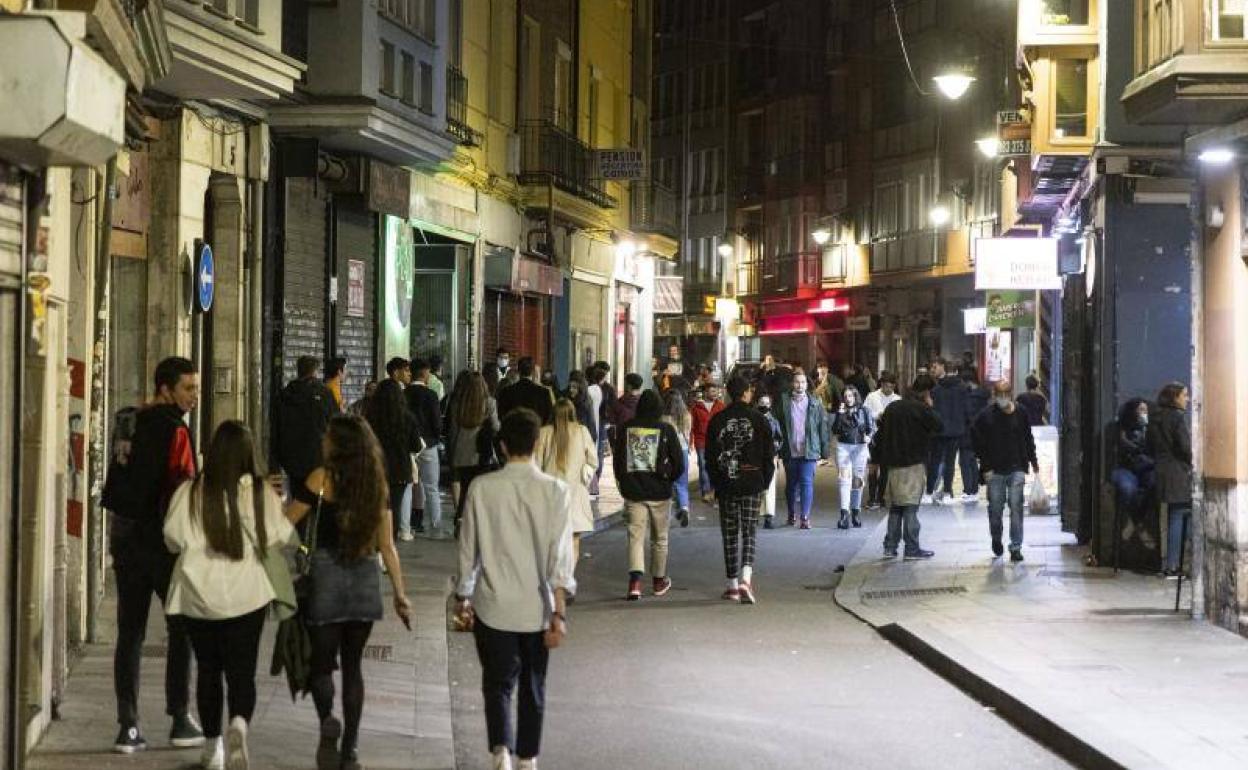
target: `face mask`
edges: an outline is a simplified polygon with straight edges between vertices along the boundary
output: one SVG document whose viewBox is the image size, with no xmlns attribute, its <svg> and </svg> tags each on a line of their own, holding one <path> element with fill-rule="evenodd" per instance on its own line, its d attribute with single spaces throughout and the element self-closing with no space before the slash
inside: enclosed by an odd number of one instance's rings
<svg viewBox="0 0 1248 770">
<path fill-rule="evenodd" d="M 500 358 L 497 363 L 499 367 L 504 368 L 509 365 L 509 359 L 505 358 Z"/>
<path fill-rule="evenodd" d="M 1144 426 L 1148 426 L 1149 419 L 1148 414 L 1143 414 L 1138 416 L 1138 420 L 1140 425 Z"/>
<path fill-rule="evenodd" d="M 997 397 L 993 399 L 996 406 L 1003 410 L 1007 409 L 1011 403 L 1011 399 L 1003 397 Z"/>
<path fill-rule="evenodd" d="M 765 401 L 758 404 L 758 408 L 760 412 L 766 413 L 770 411 L 771 405 L 769 401 Z"/>
</svg>

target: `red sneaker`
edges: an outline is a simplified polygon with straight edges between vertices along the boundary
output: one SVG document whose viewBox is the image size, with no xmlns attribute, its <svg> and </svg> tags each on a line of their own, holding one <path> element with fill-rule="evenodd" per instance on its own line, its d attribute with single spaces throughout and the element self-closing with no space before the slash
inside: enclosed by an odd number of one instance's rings
<svg viewBox="0 0 1248 770">
<path fill-rule="evenodd" d="M 666 577 L 655 577 L 653 580 L 653 593 L 656 597 L 664 595 L 670 591 L 672 587 L 672 582 L 670 578 Z"/>
<path fill-rule="evenodd" d="M 739 584 L 739 599 L 742 604 L 756 604 L 756 599 L 752 590 L 752 586 L 750 582 L 742 581 Z"/>
<path fill-rule="evenodd" d="M 640 577 L 631 577 L 629 581 L 628 593 L 626 597 L 628 601 L 636 601 L 640 599 L 642 594 L 642 582 Z"/>
<path fill-rule="evenodd" d="M 725 600 L 739 602 L 740 600 L 740 592 L 738 588 L 731 588 L 725 590 L 721 597 Z"/>
</svg>

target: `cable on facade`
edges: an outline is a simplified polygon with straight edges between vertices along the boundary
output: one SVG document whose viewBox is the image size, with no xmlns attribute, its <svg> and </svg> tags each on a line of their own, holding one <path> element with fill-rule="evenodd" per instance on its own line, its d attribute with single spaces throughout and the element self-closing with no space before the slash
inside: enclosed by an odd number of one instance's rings
<svg viewBox="0 0 1248 770">
<path fill-rule="evenodd" d="M 913 68 L 906 44 L 902 26 L 896 4 L 896 0 L 889 0 L 891 12 L 897 32 L 900 47 L 911 81 L 920 95 L 927 96 L 930 94 L 922 88 Z"/>
</svg>

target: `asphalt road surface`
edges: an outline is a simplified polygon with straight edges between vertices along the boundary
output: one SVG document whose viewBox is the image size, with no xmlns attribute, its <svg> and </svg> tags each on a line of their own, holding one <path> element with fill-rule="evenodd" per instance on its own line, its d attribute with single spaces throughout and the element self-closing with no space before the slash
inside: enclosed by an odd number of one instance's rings
<svg viewBox="0 0 1248 770">
<path fill-rule="evenodd" d="M 833 603 L 831 590 L 839 576 L 835 569 L 855 553 L 879 516 L 867 516 L 862 530 L 837 531 L 833 505 L 817 505 L 814 531 L 761 530 L 754 582 L 759 603 L 751 607 L 723 602 L 724 566 L 716 512 L 697 501 L 689 529 L 672 529 L 670 571 L 675 587 L 665 598 L 646 595 L 638 602 L 624 602 L 627 579 L 626 534 L 622 526 L 589 539 L 577 571 L 581 591 L 570 613 L 570 635 L 551 658 L 541 767 L 545 770 L 592 770 L 600 768 L 765 770 L 771 768 L 1057 768 L 1069 765 L 890 644 Z M 452 691 L 458 767 L 490 768 L 481 699 L 479 669 L 470 634 L 453 634 L 450 641 Z M 816 501 L 836 502 L 830 472 L 821 469 Z"/>
</svg>

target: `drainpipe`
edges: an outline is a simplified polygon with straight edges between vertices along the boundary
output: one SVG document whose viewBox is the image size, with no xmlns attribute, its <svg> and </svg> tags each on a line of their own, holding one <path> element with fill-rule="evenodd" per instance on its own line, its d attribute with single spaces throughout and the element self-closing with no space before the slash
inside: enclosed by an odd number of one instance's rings
<svg viewBox="0 0 1248 770">
<path fill-rule="evenodd" d="M 107 390 L 109 327 L 109 295 L 111 272 L 111 221 L 113 210 L 113 191 L 116 185 L 116 158 L 111 158 L 106 166 L 102 191 L 97 191 L 97 196 L 102 193 L 94 271 L 94 342 L 91 353 L 91 391 L 90 396 L 91 428 L 89 454 L 91 492 L 88 497 L 89 519 L 87 528 L 88 546 L 86 639 L 91 643 L 99 642 L 99 616 L 104 587 L 103 575 L 105 558 L 106 514 L 100 503 L 108 456 Z"/>
<path fill-rule="evenodd" d="M 10 546 L 6 593 L 12 613 L 7 631 L 8 658 L 2 661 L 6 668 L 4 675 L 8 714 L 5 726 L 6 746 L 5 767 L 20 767 L 25 753 L 22 743 L 23 713 L 18 660 L 21 648 L 22 619 L 20 615 L 21 600 L 20 583 L 22 506 L 24 489 L 22 483 L 24 378 L 20 372 L 14 379 L 13 391 L 10 395 L 13 413 L 12 459 L 8 471 L 11 475 L 13 492 L 11 496 L 8 533 Z M 29 178 L 23 175 L 22 181 L 20 282 L 17 289 L 17 319 L 13 344 L 14 361 L 20 366 L 24 365 L 26 351 L 27 281 L 27 252 L 31 239 L 31 202 L 32 186 Z"/>
<path fill-rule="evenodd" d="M 1205 322 L 1203 300 L 1204 263 L 1205 199 L 1203 181 L 1198 173 L 1193 190 L 1193 199 L 1189 211 L 1191 215 L 1191 308 L 1192 357 L 1191 378 L 1188 386 L 1191 394 L 1192 466 L 1193 483 L 1191 525 L 1192 559 L 1189 586 L 1191 602 L 1191 616 L 1193 620 L 1204 620 L 1206 615 L 1204 562 L 1205 548 L 1203 461 L 1204 448 L 1203 398 L 1205 336 Z M 1240 176 L 1240 193 L 1246 177 Z M 1229 505 L 1237 505 L 1232 501 L 1228 501 Z"/>
<path fill-rule="evenodd" d="M 248 367 L 251 373 L 248 394 L 247 416 L 258 446 L 267 446 L 267 423 L 263 408 L 263 384 L 264 380 L 263 351 L 263 256 L 264 182 L 254 178 L 251 183 L 251 227 L 249 257 L 246 262 L 249 307 L 247 330 L 249 338 Z"/>
</svg>

